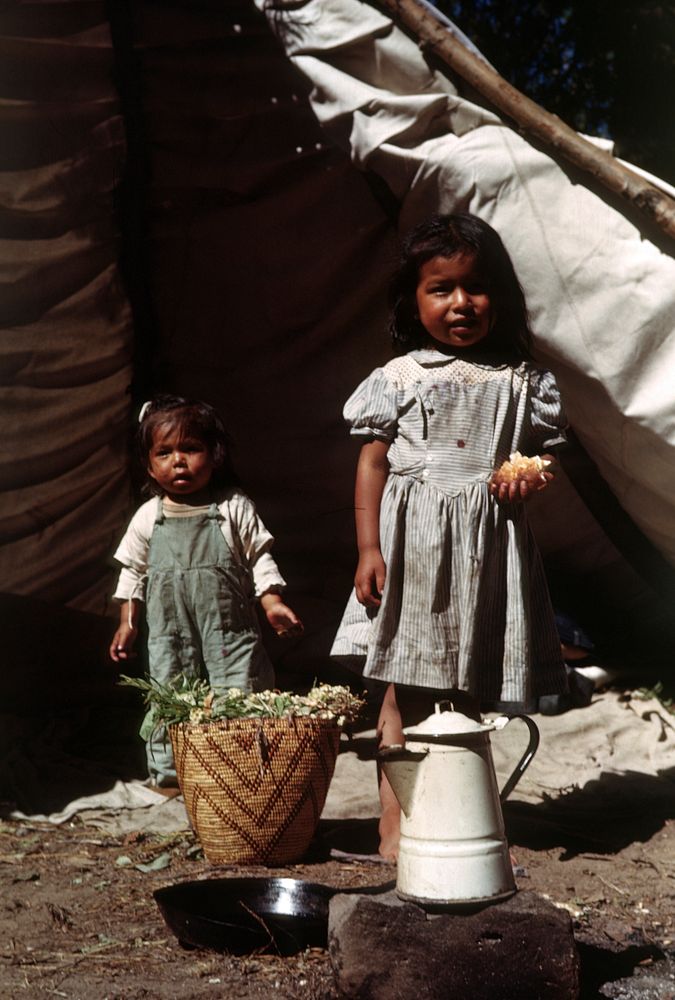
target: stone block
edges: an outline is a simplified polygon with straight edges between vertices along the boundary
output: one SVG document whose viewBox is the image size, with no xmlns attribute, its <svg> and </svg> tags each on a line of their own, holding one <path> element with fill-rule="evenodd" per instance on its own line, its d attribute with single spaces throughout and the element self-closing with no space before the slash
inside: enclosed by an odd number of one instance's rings
<svg viewBox="0 0 675 1000">
<path fill-rule="evenodd" d="M 364 1000 L 390 1000 L 407 997 L 417 1000 L 577 1000 L 579 993 L 579 963 L 570 915 L 531 892 L 519 892 L 508 900 L 473 913 L 429 913 L 417 905 L 399 900 L 394 891 L 381 894 L 337 894 L 331 899 L 329 917 L 329 951 L 337 985 L 343 997 Z"/>
</svg>

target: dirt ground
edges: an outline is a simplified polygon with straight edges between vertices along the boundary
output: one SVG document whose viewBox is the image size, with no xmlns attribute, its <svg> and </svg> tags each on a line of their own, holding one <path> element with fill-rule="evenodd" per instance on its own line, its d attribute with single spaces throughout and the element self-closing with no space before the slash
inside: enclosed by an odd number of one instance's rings
<svg viewBox="0 0 675 1000">
<path fill-rule="evenodd" d="M 114 840 L 76 819 L 61 826 L 4 820 L 0 828 L 0 997 L 5 998 L 70 998 L 74 1000 L 172 1000 L 176 998 L 280 998 L 313 1000 L 337 998 L 327 951 L 318 947 L 288 958 L 269 953 L 235 957 L 213 951 L 184 949 L 165 924 L 152 895 L 155 889 L 178 881 L 242 875 L 281 875 L 345 888 L 379 885 L 395 878 L 393 868 L 370 861 L 335 860 L 325 845 L 335 839 L 336 825 L 321 824 L 313 861 L 280 869 L 213 867 L 206 863 L 191 832 L 168 836 L 130 834 Z M 505 814 L 510 843 L 517 861 L 518 887 L 541 893 L 571 913 L 581 957 L 584 1000 L 608 996 L 668 1000 L 675 999 L 675 819 L 639 814 L 619 822 L 609 813 L 584 830 L 558 810 L 542 820 L 526 804 L 507 804 Z M 360 825 L 359 840 L 375 837 L 374 823 Z M 630 976 L 630 988 L 606 984 Z"/>
</svg>

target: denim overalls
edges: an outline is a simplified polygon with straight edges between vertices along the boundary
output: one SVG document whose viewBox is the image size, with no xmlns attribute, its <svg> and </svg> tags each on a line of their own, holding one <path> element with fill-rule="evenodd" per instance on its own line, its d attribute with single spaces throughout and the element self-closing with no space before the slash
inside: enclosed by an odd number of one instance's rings
<svg viewBox="0 0 675 1000">
<path fill-rule="evenodd" d="M 185 517 L 165 517 L 160 500 L 149 548 L 146 596 L 149 672 L 151 677 L 164 684 L 180 673 L 193 677 L 206 677 L 214 688 L 239 688 L 243 690 L 261 690 L 274 686 L 273 669 L 263 647 L 247 572 L 237 561 L 221 530 L 221 515 L 216 504 L 212 504 L 207 512 Z M 158 785 L 175 783 L 175 771 L 170 742 L 164 728 L 152 730 L 147 717 L 141 732 L 147 739 L 148 766 L 151 777 Z"/>
</svg>

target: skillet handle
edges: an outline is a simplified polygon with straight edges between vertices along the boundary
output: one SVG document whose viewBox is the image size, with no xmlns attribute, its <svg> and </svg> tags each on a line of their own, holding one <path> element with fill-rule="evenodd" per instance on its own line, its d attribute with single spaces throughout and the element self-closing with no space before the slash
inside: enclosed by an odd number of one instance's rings
<svg viewBox="0 0 675 1000">
<path fill-rule="evenodd" d="M 532 760 L 539 746 L 540 736 L 538 728 L 534 721 L 529 716 L 522 714 L 512 714 L 514 715 L 502 716 L 492 721 L 497 731 L 501 731 L 514 719 L 520 719 L 525 723 L 529 731 L 529 740 L 527 748 L 500 792 L 500 802 L 503 803 L 514 789 Z"/>
</svg>

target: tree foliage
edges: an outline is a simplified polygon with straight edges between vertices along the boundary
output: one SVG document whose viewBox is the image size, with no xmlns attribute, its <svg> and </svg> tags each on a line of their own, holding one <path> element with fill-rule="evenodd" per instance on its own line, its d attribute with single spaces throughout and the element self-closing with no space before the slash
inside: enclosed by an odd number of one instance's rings
<svg viewBox="0 0 675 1000">
<path fill-rule="evenodd" d="M 675 116 L 672 109 L 675 86 L 675 4 L 650 0 L 578 0 L 574 4 L 560 0 L 439 0 L 438 7 L 470 37 L 497 70 L 518 89 L 581 132 L 613 138 L 616 154 L 673 183 L 675 179 Z"/>
</svg>

